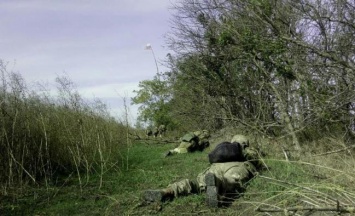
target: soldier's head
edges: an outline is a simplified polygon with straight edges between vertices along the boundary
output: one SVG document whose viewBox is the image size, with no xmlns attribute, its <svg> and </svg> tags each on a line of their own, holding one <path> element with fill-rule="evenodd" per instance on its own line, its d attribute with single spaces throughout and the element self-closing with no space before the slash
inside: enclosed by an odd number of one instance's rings
<svg viewBox="0 0 355 216">
<path fill-rule="evenodd" d="M 231 143 L 238 142 L 236 143 L 240 143 L 243 148 L 249 147 L 249 140 L 246 136 L 238 134 L 239 135 L 234 135 L 231 141 Z"/>
</svg>

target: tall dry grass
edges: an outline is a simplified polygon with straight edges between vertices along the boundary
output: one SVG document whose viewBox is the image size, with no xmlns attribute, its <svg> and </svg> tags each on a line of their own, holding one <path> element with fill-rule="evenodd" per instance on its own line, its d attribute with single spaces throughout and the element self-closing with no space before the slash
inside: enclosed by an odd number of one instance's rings
<svg viewBox="0 0 355 216">
<path fill-rule="evenodd" d="M 29 90 L 23 78 L 18 74 L 7 70 L 7 65 L 0 60 L 0 74 L 1 78 L 0 87 L 0 176 L 1 192 L 6 194 L 7 190 L 14 187 L 18 188 L 30 184 L 53 184 L 61 175 L 76 175 L 81 188 L 87 183 L 92 173 L 102 175 L 109 170 L 115 169 L 119 170 L 124 166 L 123 153 L 127 145 L 126 141 L 127 127 L 110 116 L 106 106 L 98 100 L 90 103 L 82 99 L 76 90 L 74 84 L 66 77 L 57 77 L 57 92 L 55 96 L 48 90 L 42 88 L 41 91 Z"/>
</svg>

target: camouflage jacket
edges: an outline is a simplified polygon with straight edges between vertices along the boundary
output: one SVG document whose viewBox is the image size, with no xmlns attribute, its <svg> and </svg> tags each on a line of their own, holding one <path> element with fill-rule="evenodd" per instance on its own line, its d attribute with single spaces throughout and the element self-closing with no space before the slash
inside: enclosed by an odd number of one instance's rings
<svg viewBox="0 0 355 216">
<path fill-rule="evenodd" d="M 260 155 L 257 149 L 253 148 L 254 147 L 246 147 L 243 151 L 243 153 L 245 160 L 251 163 L 258 169 L 262 167 L 262 162 L 260 160 Z"/>
</svg>

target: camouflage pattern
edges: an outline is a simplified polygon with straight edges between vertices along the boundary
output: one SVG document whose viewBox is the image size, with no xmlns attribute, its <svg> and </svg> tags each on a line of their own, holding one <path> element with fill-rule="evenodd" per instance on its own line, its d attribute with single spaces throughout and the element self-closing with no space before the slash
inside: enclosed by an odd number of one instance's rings
<svg viewBox="0 0 355 216">
<path fill-rule="evenodd" d="M 160 125 L 155 127 L 153 133 L 155 138 L 156 137 L 159 135 L 159 137 L 163 137 L 163 135 L 165 135 L 166 130 L 166 126 L 164 125 Z"/>
<path fill-rule="evenodd" d="M 200 187 L 196 180 L 193 180 L 186 179 L 179 181 L 168 185 L 167 190 L 172 190 L 174 193 L 174 197 L 177 197 L 187 195 L 194 193 L 200 193 Z"/>
<path fill-rule="evenodd" d="M 248 162 L 229 162 L 225 163 L 214 163 L 208 168 L 197 176 L 196 180 L 185 179 L 181 181 L 173 183 L 168 185 L 167 189 L 174 191 L 174 197 L 176 197 L 193 193 L 200 193 L 205 191 L 206 187 L 205 176 L 209 173 L 213 173 L 216 178 L 216 183 L 219 190 L 218 190 L 221 196 L 225 193 L 237 193 L 241 192 L 244 188 L 247 181 L 257 173 L 256 169 L 252 163 Z"/>
<path fill-rule="evenodd" d="M 194 133 L 190 132 L 188 133 L 186 133 L 181 139 L 182 142 L 189 142 L 194 141 L 197 137 Z"/>
<path fill-rule="evenodd" d="M 209 142 L 210 134 L 208 130 L 203 130 L 201 131 L 195 131 L 194 133 L 198 138 L 198 149 L 201 150 L 201 151 L 209 146 Z"/>
<path fill-rule="evenodd" d="M 244 149 L 244 155 L 245 159 L 254 165 L 257 169 L 260 169 L 265 166 L 264 165 L 260 159 L 260 154 L 258 150 L 252 147 L 249 147 Z"/>
<path fill-rule="evenodd" d="M 153 135 L 153 132 L 151 128 L 147 128 L 145 132 L 146 136 L 148 137 Z"/>
<path fill-rule="evenodd" d="M 185 153 L 192 152 L 198 150 L 202 151 L 204 149 L 209 146 L 209 142 L 208 139 L 210 136 L 209 132 L 206 130 L 202 130 L 204 131 L 198 131 L 186 133 L 183 137 L 179 138 L 181 142 L 178 147 L 174 149 L 169 151 L 171 154 L 180 153 Z"/>
<path fill-rule="evenodd" d="M 193 133 L 192 132 L 185 134 L 181 139 L 180 137 L 181 142 L 178 147 L 172 150 L 169 151 L 174 154 L 175 153 L 185 153 L 193 151 L 196 147 L 198 142 L 198 137 Z"/>
<path fill-rule="evenodd" d="M 213 173 L 216 178 L 216 184 L 218 188 L 219 194 L 222 195 L 225 193 L 236 193 L 240 192 L 245 189 L 245 183 L 257 174 L 257 170 L 262 167 L 259 158 L 259 154 L 257 150 L 249 146 L 249 140 L 246 136 L 242 135 L 234 135 L 231 142 L 236 142 L 240 143 L 243 147 L 243 154 L 246 161 L 242 162 L 236 162 L 214 163 L 208 168 L 198 175 L 196 180 L 192 180 L 186 179 L 169 185 L 167 189 L 173 190 L 175 197 L 192 193 L 197 193 L 204 192 L 206 188 L 205 176 L 209 173 Z M 194 135 L 201 136 L 201 133 L 195 132 L 194 131 Z M 206 133 L 206 137 L 210 137 L 207 131 Z"/>
<path fill-rule="evenodd" d="M 249 139 L 246 136 L 242 135 L 236 135 L 232 137 L 231 143 L 236 142 L 240 143 L 244 147 L 243 152 L 245 159 L 250 162 L 254 164 L 258 169 L 262 167 L 263 167 L 262 161 L 258 160 L 260 159 L 260 156 L 258 150 L 252 147 L 250 147 Z"/>
<path fill-rule="evenodd" d="M 158 127 L 154 127 L 153 133 L 154 137 L 157 137 L 159 133 L 159 131 Z"/>
<path fill-rule="evenodd" d="M 165 125 L 160 125 L 159 128 L 158 127 L 160 137 L 163 137 L 161 136 L 165 135 L 166 131 L 167 130 Z"/>
</svg>

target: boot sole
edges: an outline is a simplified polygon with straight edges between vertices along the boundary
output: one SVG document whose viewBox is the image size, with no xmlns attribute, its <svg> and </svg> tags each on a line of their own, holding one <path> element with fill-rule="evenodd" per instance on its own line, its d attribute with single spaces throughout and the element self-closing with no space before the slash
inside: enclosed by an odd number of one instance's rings
<svg viewBox="0 0 355 216">
<path fill-rule="evenodd" d="M 209 173 L 205 175 L 206 190 L 206 204 L 210 207 L 217 208 L 218 206 L 218 189 L 216 186 L 216 181 L 215 176 L 213 173 Z"/>
<path fill-rule="evenodd" d="M 148 190 L 144 192 L 143 197 L 145 201 L 152 202 L 161 202 L 163 197 L 162 194 L 163 193 L 159 190 Z"/>
</svg>

